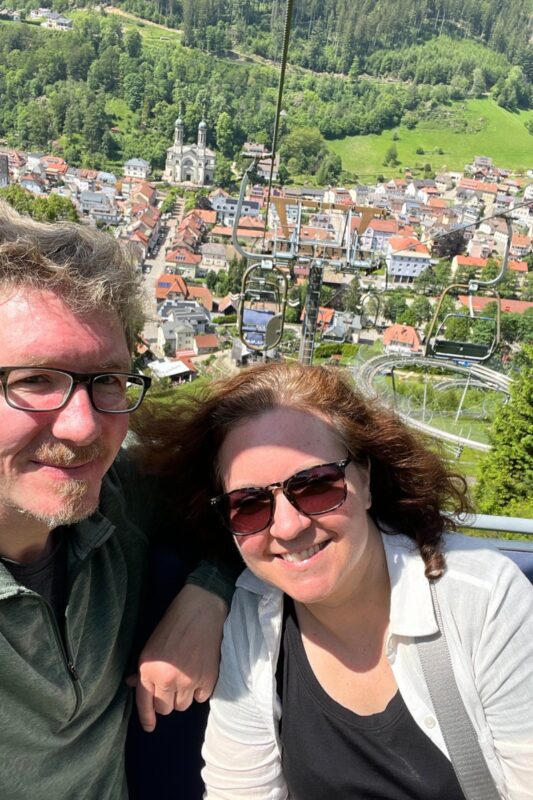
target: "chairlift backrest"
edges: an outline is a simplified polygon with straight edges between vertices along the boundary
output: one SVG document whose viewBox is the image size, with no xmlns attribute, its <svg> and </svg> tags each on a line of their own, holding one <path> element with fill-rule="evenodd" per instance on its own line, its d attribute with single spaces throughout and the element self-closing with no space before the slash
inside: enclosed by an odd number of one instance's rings
<svg viewBox="0 0 533 800">
<path fill-rule="evenodd" d="M 442 293 L 434 313 L 427 336 L 425 353 L 425 357 L 447 358 L 482 362 L 488 360 L 493 354 L 500 340 L 500 318 L 501 312 L 499 294 L 494 290 L 495 298 L 497 302 L 497 310 L 496 317 L 482 316 L 475 316 L 471 308 L 469 313 L 452 312 L 446 315 L 438 325 L 438 317 L 444 298 L 449 291 L 455 289 L 465 288 L 471 291 L 471 287 L 459 284 L 455 284 L 446 288 Z M 469 341 L 471 325 L 480 321 L 489 322 L 495 327 L 491 343 L 481 343 Z M 469 327 L 466 340 L 454 340 L 446 337 L 446 325 L 450 318 L 467 320 Z"/>
</svg>

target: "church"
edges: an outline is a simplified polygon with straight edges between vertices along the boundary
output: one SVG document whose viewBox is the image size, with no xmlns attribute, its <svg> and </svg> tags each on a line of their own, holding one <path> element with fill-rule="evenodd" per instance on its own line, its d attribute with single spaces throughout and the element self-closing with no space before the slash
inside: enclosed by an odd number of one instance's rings
<svg viewBox="0 0 533 800">
<path fill-rule="evenodd" d="M 182 119 L 178 118 L 175 123 L 174 143 L 167 151 L 165 171 L 163 176 L 166 181 L 177 184 L 187 182 L 200 186 L 212 184 L 214 176 L 215 162 L 215 153 L 206 146 L 207 132 L 207 125 L 203 119 L 200 123 L 198 129 L 198 138 L 196 144 L 183 144 L 184 127 Z"/>
</svg>

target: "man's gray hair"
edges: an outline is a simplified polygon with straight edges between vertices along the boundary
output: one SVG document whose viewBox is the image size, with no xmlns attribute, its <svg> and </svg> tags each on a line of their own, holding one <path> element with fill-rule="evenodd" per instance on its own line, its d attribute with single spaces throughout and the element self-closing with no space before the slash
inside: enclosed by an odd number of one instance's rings
<svg viewBox="0 0 533 800">
<path fill-rule="evenodd" d="M 96 311 L 109 311 L 119 318 L 129 346 L 133 350 L 136 335 L 142 327 L 144 316 L 144 295 L 142 277 L 126 247 L 109 235 L 85 226 L 69 222 L 41 223 L 19 214 L 0 199 L 0 291 L 25 287 L 56 292 L 74 312 L 84 315 Z"/>
</svg>

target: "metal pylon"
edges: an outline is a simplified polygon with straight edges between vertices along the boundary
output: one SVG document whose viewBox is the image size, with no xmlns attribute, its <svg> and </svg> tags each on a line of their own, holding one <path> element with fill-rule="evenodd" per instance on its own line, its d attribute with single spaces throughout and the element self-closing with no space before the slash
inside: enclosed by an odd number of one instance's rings
<svg viewBox="0 0 533 800">
<path fill-rule="evenodd" d="M 299 360 L 302 365 L 312 365 L 315 338 L 316 336 L 320 303 L 320 296 L 323 276 L 322 259 L 317 259 L 312 262 L 310 269 L 307 295 L 305 309 L 305 315 L 299 355 Z"/>
</svg>

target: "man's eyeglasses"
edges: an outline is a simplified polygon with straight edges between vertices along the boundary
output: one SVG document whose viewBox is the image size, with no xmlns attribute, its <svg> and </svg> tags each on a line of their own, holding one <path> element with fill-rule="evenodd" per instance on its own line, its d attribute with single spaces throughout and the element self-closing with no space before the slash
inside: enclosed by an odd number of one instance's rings
<svg viewBox="0 0 533 800">
<path fill-rule="evenodd" d="M 6 403 L 13 408 L 25 411 L 42 412 L 58 410 L 67 404 L 77 384 L 86 384 L 91 404 L 97 411 L 116 414 L 132 412 L 139 407 L 151 383 L 151 378 L 143 375 L 118 372 L 92 373 L 80 373 L 52 368 L 30 367 L 0 367 L 0 383 Z"/>
<path fill-rule="evenodd" d="M 340 507 L 346 499 L 347 491 L 345 470 L 352 457 L 348 457 L 340 461 L 316 466 L 298 472 L 284 481 L 270 484 L 264 487 L 253 487 L 237 489 L 213 498 L 209 501 L 218 511 L 225 526 L 236 536 L 250 535 L 264 530 L 272 523 L 274 509 L 274 489 L 280 489 L 289 502 L 299 511 L 307 516 L 316 516 L 328 513 Z"/>
</svg>

